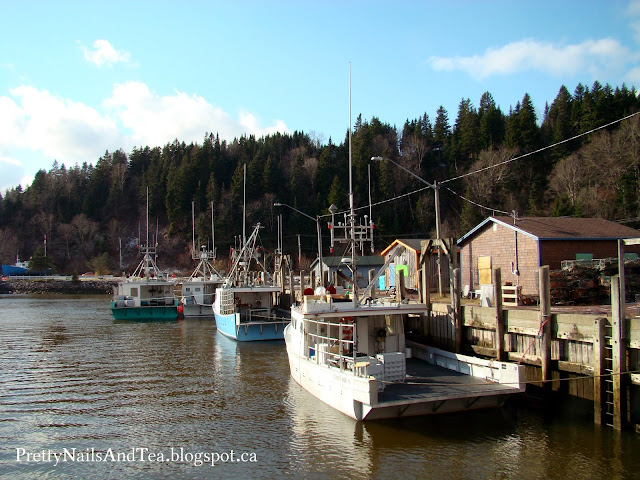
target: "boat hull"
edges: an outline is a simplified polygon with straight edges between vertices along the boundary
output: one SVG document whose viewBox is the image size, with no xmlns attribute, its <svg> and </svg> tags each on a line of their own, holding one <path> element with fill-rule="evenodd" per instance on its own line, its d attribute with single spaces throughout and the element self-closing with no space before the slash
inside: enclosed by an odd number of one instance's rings
<svg viewBox="0 0 640 480">
<path fill-rule="evenodd" d="M 7 265 L 3 264 L 2 267 L 2 275 L 7 276 L 18 276 L 26 274 L 28 271 L 28 269 L 23 267 L 12 265 Z"/>
<path fill-rule="evenodd" d="M 185 318 L 208 318 L 212 319 L 214 316 L 212 309 L 212 305 L 200 304 L 183 304 L 183 314 Z"/>
<path fill-rule="evenodd" d="M 177 305 L 147 306 L 128 306 L 120 307 L 116 306 L 114 301 L 111 301 L 111 306 L 112 314 L 115 320 L 176 320 L 178 317 Z"/>
<path fill-rule="evenodd" d="M 215 313 L 216 327 L 218 331 L 228 337 L 238 341 L 282 340 L 284 337 L 284 328 L 289 321 L 282 321 L 264 322 L 260 321 L 254 322 L 239 322 L 240 313 L 236 313 L 225 315 Z"/>
</svg>

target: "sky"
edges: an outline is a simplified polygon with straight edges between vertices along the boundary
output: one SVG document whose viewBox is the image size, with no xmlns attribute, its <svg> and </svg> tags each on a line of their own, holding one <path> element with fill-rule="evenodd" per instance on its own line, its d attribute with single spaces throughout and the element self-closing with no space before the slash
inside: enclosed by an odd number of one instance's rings
<svg viewBox="0 0 640 480">
<path fill-rule="evenodd" d="M 167 1 L 30 1 L 0 0 L 3 24 L 0 34 L 0 193 L 19 184 L 27 188 L 38 169 L 50 170 L 54 161 L 69 167 L 86 162 L 94 164 L 105 152 L 120 149 L 129 154 L 134 147 L 163 146 L 175 140 L 201 143 L 208 132 L 230 141 L 243 135 L 304 132 L 322 143 L 342 143 L 359 113 L 368 122 L 372 117 L 401 129 L 405 121 L 428 115 L 433 123 L 439 106 L 445 107 L 453 127 L 461 100 L 468 98 L 477 109 L 482 93 L 489 91 L 505 114 L 529 93 L 541 121 L 545 104 L 552 102 L 563 84 L 572 92 L 579 83 L 590 87 L 596 80 L 603 84 L 640 88 L 640 0 L 521 0 L 499 1 L 373 0 Z"/>
</svg>

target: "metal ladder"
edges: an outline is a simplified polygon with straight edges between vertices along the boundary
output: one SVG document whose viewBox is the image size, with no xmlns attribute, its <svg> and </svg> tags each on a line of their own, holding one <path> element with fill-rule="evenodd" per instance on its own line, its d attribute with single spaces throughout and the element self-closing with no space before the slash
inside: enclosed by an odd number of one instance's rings
<svg viewBox="0 0 640 480">
<path fill-rule="evenodd" d="M 603 419 L 603 423 L 608 426 L 614 427 L 614 403 L 613 380 L 612 374 L 613 372 L 613 333 L 611 323 L 607 321 L 605 323 L 604 368 L 604 398 Z"/>
</svg>

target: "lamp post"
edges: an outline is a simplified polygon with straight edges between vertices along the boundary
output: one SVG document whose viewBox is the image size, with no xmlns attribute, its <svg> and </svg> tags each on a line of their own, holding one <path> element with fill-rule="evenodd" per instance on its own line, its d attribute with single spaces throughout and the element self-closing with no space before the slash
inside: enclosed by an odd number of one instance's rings
<svg viewBox="0 0 640 480">
<path fill-rule="evenodd" d="M 378 156 L 371 157 L 371 161 L 388 161 L 418 180 L 434 190 L 434 196 L 436 223 L 436 238 L 439 242 L 441 241 L 440 228 L 440 211 L 439 190 L 439 186 L 436 180 L 433 184 L 427 181 L 398 163 L 386 157 Z M 438 247 L 438 255 L 439 259 L 438 264 L 438 272 L 439 294 L 442 295 L 443 293 L 442 279 L 441 262 L 440 263 L 441 249 L 439 244 Z"/>
<path fill-rule="evenodd" d="M 273 204 L 276 207 L 287 207 L 296 212 L 316 222 L 317 231 L 318 249 L 319 272 L 321 285 L 325 286 L 324 285 L 323 270 L 322 245 L 322 239 L 321 234 L 320 221 L 319 216 L 315 218 L 287 204 L 277 202 Z"/>
</svg>

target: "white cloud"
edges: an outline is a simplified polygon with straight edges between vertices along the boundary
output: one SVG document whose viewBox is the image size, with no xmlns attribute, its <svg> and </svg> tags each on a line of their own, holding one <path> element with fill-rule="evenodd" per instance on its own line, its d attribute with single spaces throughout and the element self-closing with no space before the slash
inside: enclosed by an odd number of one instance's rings
<svg viewBox="0 0 640 480">
<path fill-rule="evenodd" d="M 219 133 L 221 137 L 229 140 L 244 134 L 253 134 L 259 137 L 276 131 L 289 132 L 283 121 L 276 121 L 275 125 L 268 127 L 262 127 L 254 115 L 249 113 L 240 113 L 238 121 L 218 107 L 213 106 L 202 97 L 177 91 L 171 96 L 162 96 L 150 91 L 146 84 L 135 82 L 115 85 L 112 97 L 105 101 L 105 106 L 113 112 L 114 116 L 118 116 L 126 128 L 134 145 L 163 145 L 176 139 L 187 142 L 201 142 L 206 132 Z"/>
<path fill-rule="evenodd" d="M 47 91 L 25 86 L 10 89 L 11 94 L 17 99 L 18 103 L 6 97 L 0 97 L 0 102 L 9 105 L 8 114 L 1 122 L 7 123 L 12 136 L 1 139 L 0 146 L 27 149 L 41 152 L 47 157 L 68 164 L 97 161 L 96 154 L 104 153 L 105 147 L 116 145 L 120 137 L 116 123 L 108 117 L 102 115 L 94 109 L 82 103 L 56 97 Z"/>
<path fill-rule="evenodd" d="M 89 50 L 86 46 L 81 46 L 85 59 L 99 67 L 106 65 L 110 66 L 115 63 L 123 62 L 126 63 L 130 61 L 130 53 L 125 51 L 116 50 L 109 41 L 102 39 L 94 40 L 93 46 L 93 50 Z"/>
<path fill-rule="evenodd" d="M 505 75 L 535 70 L 555 76 L 575 74 L 587 71 L 595 77 L 604 72 L 621 70 L 624 66 L 629 55 L 629 50 L 614 39 L 589 40 L 578 44 L 562 46 L 539 42 L 531 39 L 527 39 L 508 44 L 499 48 L 489 48 L 481 55 L 476 55 L 468 57 L 430 57 L 428 62 L 435 71 L 462 71 L 479 80 L 496 75 Z"/>
<path fill-rule="evenodd" d="M 176 139 L 186 142 L 202 142 L 205 132 L 218 133 L 223 139 L 231 140 L 244 134 L 252 134 L 259 137 L 279 131 L 285 133 L 289 130 L 284 122 L 277 120 L 270 126 L 263 127 L 256 116 L 250 113 L 241 113 L 237 119 L 206 101 L 203 97 L 179 92 L 166 96 L 161 96 L 149 90 L 146 84 L 136 82 L 114 85 L 112 96 L 103 103 L 104 110 L 99 110 L 85 104 L 56 96 L 47 91 L 28 86 L 21 86 L 10 90 L 10 96 L 0 96 L 0 191 L 22 182 L 23 187 L 31 182 L 36 172 L 42 168 L 49 169 L 54 160 L 69 166 L 82 162 L 95 163 L 106 150 L 122 149 L 129 153 L 134 146 L 162 146 Z"/>
</svg>

